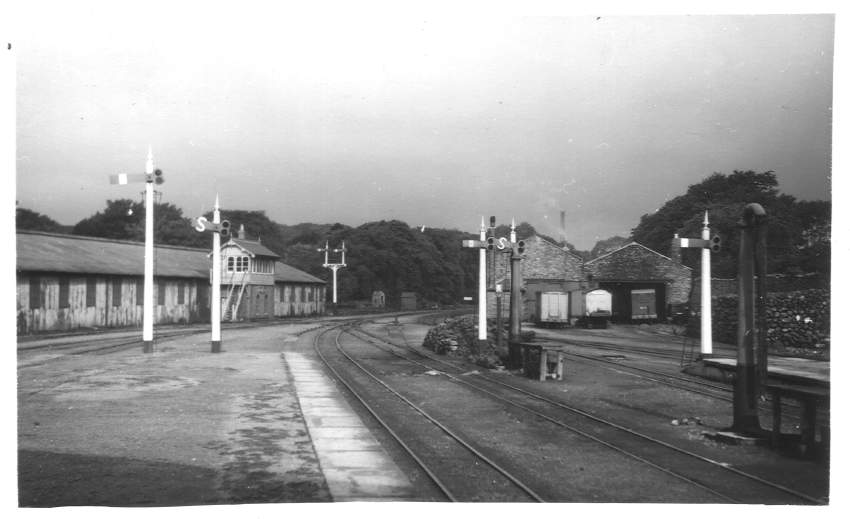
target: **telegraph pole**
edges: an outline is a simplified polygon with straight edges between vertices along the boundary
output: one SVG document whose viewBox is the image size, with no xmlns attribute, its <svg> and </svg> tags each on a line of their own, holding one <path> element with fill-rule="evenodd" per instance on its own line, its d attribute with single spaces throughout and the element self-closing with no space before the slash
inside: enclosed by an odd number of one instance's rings
<svg viewBox="0 0 850 519">
<path fill-rule="evenodd" d="M 222 235 L 227 238 L 230 234 L 231 223 L 226 220 L 220 221 L 220 210 L 219 197 L 217 193 L 215 201 L 213 215 L 213 222 L 209 222 L 202 216 L 193 220 L 193 226 L 197 232 L 212 232 L 213 236 L 212 267 L 210 314 L 211 326 L 211 353 L 221 353 L 221 298 L 220 294 L 221 286 L 221 261 L 220 252 Z"/>
<path fill-rule="evenodd" d="M 328 253 L 330 249 L 327 240 L 324 248 L 317 249 L 318 252 L 325 252 L 325 259 L 323 267 L 332 269 L 333 275 L 333 304 L 337 304 L 337 272 L 339 269 L 347 266 L 345 262 L 345 252 L 346 250 L 344 241 L 343 240 L 341 248 L 336 249 L 332 249 L 332 252 L 337 253 L 341 253 L 341 263 L 329 263 Z"/>
<path fill-rule="evenodd" d="M 161 170 L 154 168 L 152 149 L 149 145 L 145 170 L 145 174 L 126 174 L 110 175 L 110 183 L 122 185 L 137 182 L 145 182 L 145 235 L 144 258 L 143 309 L 143 353 L 153 353 L 153 275 L 154 271 L 153 264 L 154 255 L 153 240 L 154 207 L 153 196 L 154 192 L 153 184 L 161 185 L 164 181 Z"/>
</svg>

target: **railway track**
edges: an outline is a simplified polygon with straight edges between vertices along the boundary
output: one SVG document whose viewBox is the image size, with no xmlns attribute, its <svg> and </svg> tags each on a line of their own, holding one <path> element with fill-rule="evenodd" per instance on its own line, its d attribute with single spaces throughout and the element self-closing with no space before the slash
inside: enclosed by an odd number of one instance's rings
<svg viewBox="0 0 850 519">
<path fill-rule="evenodd" d="M 339 339 L 345 330 L 337 329 L 330 348 L 321 340 L 333 330 L 326 330 L 315 336 L 314 348 L 319 358 L 333 375 L 393 438 L 449 501 L 522 501 L 543 502 L 543 498 L 498 461 L 483 452 L 456 430 L 454 426 L 436 417 L 389 385 L 373 370 L 346 350 Z M 480 488 L 468 485 L 470 481 L 487 481 L 487 491 L 482 495 Z"/>
<path fill-rule="evenodd" d="M 707 457 L 640 432 L 625 425 L 601 418 L 589 411 L 505 381 L 500 378 L 479 373 L 472 377 L 459 375 L 468 371 L 468 367 L 443 360 L 404 344 L 394 343 L 361 330 L 349 330 L 353 334 L 364 335 L 373 346 L 426 370 L 439 369 L 446 378 L 457 384 L 474 389 L 582 437 L 586 440 L 603 445 L 621 454 L 665 473 L 711 494 L 721 501 L 736 503 L 827 504 L 823 500 Z M 402 354 L 399 350 L 415 354 L 417 358 Z"/>
</svg>

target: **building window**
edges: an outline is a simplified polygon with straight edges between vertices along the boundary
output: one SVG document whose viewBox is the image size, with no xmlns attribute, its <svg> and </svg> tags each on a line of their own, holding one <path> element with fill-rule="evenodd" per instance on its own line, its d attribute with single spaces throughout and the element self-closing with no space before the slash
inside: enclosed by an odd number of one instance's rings
<svg viewBox="0 0 850 519">
<path fill-rule="evenodd" d="M 69 285 L 69 279 L 64 277 L 59 279 L 59 309 L 70 308 Z"/>
<path fill-rule="evenodd" d="M 249 258 L 246 256 L 238 256 L 236 257 L 228 257 L 227 264 L 227 272 L 248 272 L 249 268 Z"/>
<path fill-rule="evenodd" d="M 185 302 L 185 287 L 184 283 L 180 282 L 182 283 L 178 283 L 178 289 L 177 300 L 178 298 L 177 304 L 184 304 Z"/>
<path fill-rule="evenodd" d="M 122 283 L 120 278 L 116 278 L 118 279 L 113 279 L 112 300 L 112 306 L 117 307 L 121 306 L 122 292 Z"/>
<path fill-rule="evenodd" d="M 29 283 L 29 309 L 37 309 L 41 307 L 41 279 L 36 276 L 30 278 Z"/>
<path fill-rule="evenodd" d="M 144 284 L 143 280 L 137 280 L 135 285 L 136 295 L 136 305 L 144 305 Z"/>
<path fill-rule="evenodd" d="M 166 293 L 166 284 L 163 282 L 158 282 L 157 287 L 157 305 L 165 305 Z"/>
<path fill-rule="evenodd" d="M 96 303 L 97 287 L 96 278 L 88 277 L 86 280 L 86 307 L 95 307 Z"/>
</svg>

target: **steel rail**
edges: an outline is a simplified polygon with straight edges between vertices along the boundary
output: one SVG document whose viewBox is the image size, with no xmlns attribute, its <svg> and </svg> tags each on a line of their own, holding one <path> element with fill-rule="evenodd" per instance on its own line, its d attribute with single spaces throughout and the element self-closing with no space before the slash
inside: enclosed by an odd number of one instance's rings
<svg viewBox="0 0 850 519">
<path fill-rule="evenodd" d="M 686 450 L 664 441 L 615 423 L 595 416 L 579 408 L 553 400 L 543 395 L 538 394 L 479 373 L 478 377 L 495 384 L 503 386 L 533 398 L 543 401 L 602 424 L 662 446 L 679 453 L 707 463 L 745 478 L 786 493 L 815 504 L 826 505 L 827 503 L 821 499 L 806 494 L 716 461 L 696 453 Z M 486 390 L 475 385 L 444 372 L 447 377 L 486 392 Z M 362 332 L 390 345 L 399 348 L 413 349 L 408 346 L 402 346 L 385 341 L 366 332 Z M 443 361 L 413 350 L 420 355 L 443 364 L 450 364 Z M 412 359 L 407 360 L 432 369 L 434 368 L 418 362 Z M 464 371 L 460 368 L 452 366 L 459 371 Z M 512 403 L 512 405 L 521 406 L 521 404 Z"/>
<path fill-rule="evenodd" d="M 334 377 L 344 385 L 347 389 L 372 416 L 396 441 L 408 454 L 448 499 L 453 502 L 459 501 L 454 495 L 439 478 L 412 449 L 378 414 L 368 403 L 364 397 L 336 370 L 321 352 L 319 345 L 320 338 L 334 328 L 330 328 L 321 332 L 315 336 L 313 346 L 318 356 L 327 368 L 333 373 Z M 341 324 L 337 327 L 345 326 Z"/>
<path fill-rule="evenodd" d="M 545 500 L 530 488 L 515 477 L 493 460 L 466 441 L 461 438 L 445 425 L 441 422 L 384 382 L 346 352 L 344 350 L 339 341 L 339 336 L 345 331 L 341 329 L 339 334 L 336 338 L 336 346 L 339 352 L 344 356 L 361 371 L 417 412 L 427 419 L 453 439 L 506 478 L 533 499 L 539 502 L 545 502 Z M 361 338 L 351 335 L 362 342 Z"/>
<path fill-rule="evenodd" d="M 602 445 L 618 453 L 647 465 L 675 478 L 697 487 L 721 498 L 731 503 L 742 503 L 735 499 L 674 471 L 615 445 L 603 439 L 569 425 L 557 419 L 504 397 L 486 389 L 455 376 L 441 371 L 444 376 L 456 383 L 470 387 L 491 397 L 520 409 L 570 431 L 580 436 Z M 374 343 L 370 343 L 377 347 L 400 358 L 428 369 L 433 369 L 433 367 L 389 350 L 384 349 Z"/>
</svg>

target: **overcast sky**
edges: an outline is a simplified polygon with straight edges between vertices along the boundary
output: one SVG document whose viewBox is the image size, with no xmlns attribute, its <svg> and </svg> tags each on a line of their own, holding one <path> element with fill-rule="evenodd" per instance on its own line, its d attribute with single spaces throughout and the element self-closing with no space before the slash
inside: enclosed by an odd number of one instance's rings
<svg viewBox="0 0 850 519">
<path fill-rule="evenodd" d="M 230 11 L 149 10 L 139 3 L 135 9 L 124 4 L 88 9 L 65 7 L 21 31 L 13 44 L 17 59 L 17 199 L 20 205 L 70 225 L 104 208 L 106 199 L 141 198 L 142 186 L 110 186 L 109 174 L 143 172 L 148 144 L 165 176 L 161 198 L 194 217 L 210 209 L 217 192 L 224 208 L 263 210 L 280 224 L 341 222 L 353 226 L 379 219 L 400 219 L 410 224 L 477 231 L 482 216 L 496 215 L 501 224 L 513 217 L 557 238 L 561 209 L 567 213 L 566 239 L 581 249 L 590 249 L 598 239 L 628 234 L 641 218 L 713 172 L 775 170 L 782 191 L 802 199 L 829 199 L 834 17 L 830 15 L 491 17 L 441 17 L 311 16 L 242 8 Z"/>
</svg>

